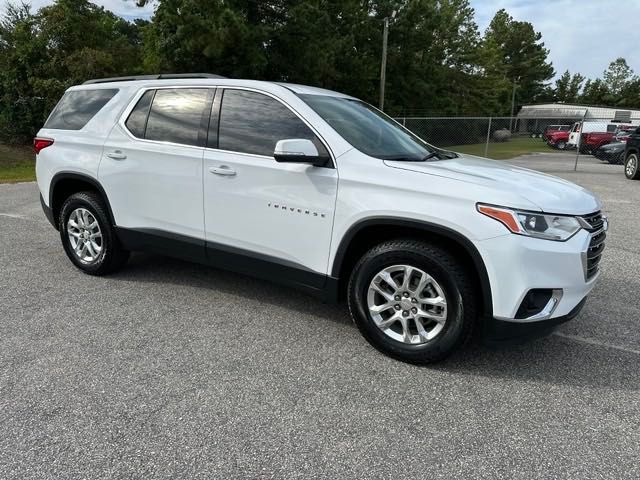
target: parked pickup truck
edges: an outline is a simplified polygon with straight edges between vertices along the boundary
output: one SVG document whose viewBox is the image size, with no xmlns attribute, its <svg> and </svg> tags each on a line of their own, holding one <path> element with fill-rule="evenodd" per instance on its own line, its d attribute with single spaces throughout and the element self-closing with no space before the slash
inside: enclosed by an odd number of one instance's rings
<svg viewBox="0 0 640 480">
<path fill-rule="evenodd" d="M 553 132 L 564 131 L 568 132 L 571 128 L 571 125 L 549 125 L 543 130 L 542 137 L 544 141 L 548 141 L 549 135 Z"/>
<path fill-rule="evenodd" d="M 583 133 L 580 143 L 580 149 L 581 153 L 591 154 L 600 148 L 600 147 L 610 143 L 614 140 L 615 132 L 590 132 L 588 133 Z"/>
<path fill-rule="evenodd" d="M 569 131 L 561 130 L 557 130 L 555 131 L 551 131 L 545 134 L 547 143 L 550 147 L 555 148 L 562 150 L 566 149 L 569 138 Z"/>
</svg>

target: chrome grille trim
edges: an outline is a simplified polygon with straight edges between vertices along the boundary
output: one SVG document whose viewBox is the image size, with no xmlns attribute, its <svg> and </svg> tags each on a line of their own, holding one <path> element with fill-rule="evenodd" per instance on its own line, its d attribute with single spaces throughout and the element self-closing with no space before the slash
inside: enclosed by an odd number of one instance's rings
<svg viewBox="0 0 640 480">
<path fill-rule="evenodd" d="M 582 259 L 585 282 L 589 281 L 596 276 L 599 270 L 599 266 L 605 246 L 606 234 L 606 230 L 608 226 L 607 218 L 599 211 L 591 214 L 578 217 L 583 226 L 590 234 L 589 243 L 582 255 Z"/>
</svg>

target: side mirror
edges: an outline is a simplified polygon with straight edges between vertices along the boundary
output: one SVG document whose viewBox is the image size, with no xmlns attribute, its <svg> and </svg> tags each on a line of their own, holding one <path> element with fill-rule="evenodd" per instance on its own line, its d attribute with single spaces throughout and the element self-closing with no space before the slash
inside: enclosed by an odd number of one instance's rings
<svg viewBox="0 0 640 480">
<path fill-rule="evenodd" d="M 318 150 L 311 140 L 305 139 L 284 139 L 277 141 L 274 152 L 274 157 L 277 162 L 286 163 L 308 163 L 317 166 L 325 166 L 329 158 L 320 156 Z"/>
</svg>

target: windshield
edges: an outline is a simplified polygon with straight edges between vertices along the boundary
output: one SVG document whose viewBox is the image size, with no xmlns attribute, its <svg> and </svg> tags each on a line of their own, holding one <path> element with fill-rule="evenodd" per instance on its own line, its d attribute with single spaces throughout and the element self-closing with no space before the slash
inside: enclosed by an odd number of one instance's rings
<svg viewBox="0 0 640 480">
<path fill-rule="evenodd" d="M 301 98 L 349 143 L 358 150 L 372 157 L 389 160 L 397 160 L 420 161 L 429 158 L 443 158 L 450 155 L 441 155 L 442 151 L 428 144 L 415 135 L 402 128 L 388 116 L 362 101 L 349 98 L 320 95 L 300 94 Z"/>
</svg>

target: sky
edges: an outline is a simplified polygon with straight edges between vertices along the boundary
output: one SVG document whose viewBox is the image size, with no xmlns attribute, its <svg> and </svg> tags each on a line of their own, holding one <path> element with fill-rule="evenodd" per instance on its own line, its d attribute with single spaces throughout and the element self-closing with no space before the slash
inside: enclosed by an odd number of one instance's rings
<svg viewBox="0 0 640 480">
<path fill-rule="evenodd" d="M 640 20 L 640 0 L 469 0 L 476 13 L 475 18 L 482 34 L 498 9 L 505 8 L 511 16 L 518 20 L 531 22 L 536 30 L 542 33 L 542 40 L 550 51 L 550 58 L 558 76 L 568 69 L 573 73 L 580 73 L 589 78 L 601 77 L 602 73 L 611 61 L 619 57 L 624 57 L 635 72 L 640 75 L 640 30 L 637 25 Z M 93 0 L 98 4 L 129 20 L 136 18 L 149 18 L 153 11 L 153 6 L 149 5 L 142 8 L 136 7 L 134 0 Z M 53 0 L 30 0 L 34 10 L 49 3 Z M 0 13 L 4 10 L 5 0 L 0 0 Z"/>
<path fill-rule="evenodd" d="M 498 9 L 505 8 L 509 14 L 517 20 L 531 22 L 535 30 L 541 33 L 544 44 L 550 51 L 550 58 L 558 76 L 568 69 L 571 73 L 580 73 L 589 78 L 601 77 L 610 62 L 622 56 L 636 73 L 640 75 L 640 30 L 637 25 L 640 20 L 640 0 L 469 0 L 476 13 L 476 21 L 482 34 Z"/>
</svg>

